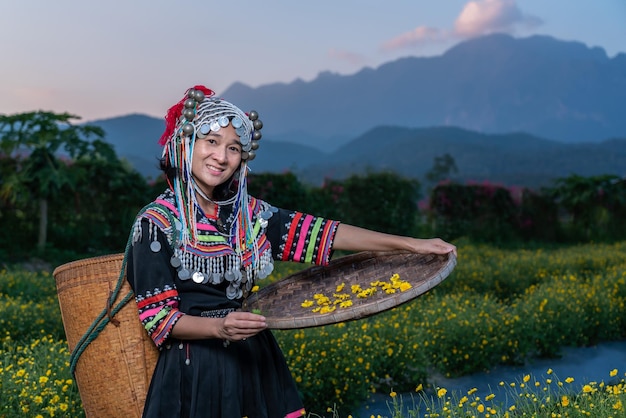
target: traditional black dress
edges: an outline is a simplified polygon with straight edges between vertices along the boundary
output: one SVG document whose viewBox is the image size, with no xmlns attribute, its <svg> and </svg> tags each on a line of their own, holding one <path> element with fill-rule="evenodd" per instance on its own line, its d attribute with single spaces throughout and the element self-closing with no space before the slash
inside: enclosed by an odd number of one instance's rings
<svg viewBox="0 0 626 418">
<path fill-rule="evenodd" d="M 171 329 L 182 315 L 221 317 L 241 307 L 244 295 L 252 288 L 254 281 L 270 274 L 275 260 L 281 260 L 325 264 L 330 260 L 332 242 L 338 223 L 298 212 L 275 208 L 261 200 L 249 198 L 248 207 L 254 224 L 250 250 L 243 254 L 236 254 L 232 236 L 228 233 L 231 224 L 237 220 L 237 211 L 231 207 L 220 206 L 217 217 L 206 217 L 198 207 L 195 214 L 198 237 L 195 243 L 182 244 L 178 239 L 180 226 L 178 209 L 172 192 L 168 190 L 139 215 L 135 224 L 132 250 L 128 260 L 128 279 L 135 293 L 140 320 L 161 352 L 153 375 L 144 410 L 144 417 L 276 418 L 301 416 L 305 414 L 298 392 L 283 355 L 271 332 L 267 330 L 246 340 L 227 344 L 220 339 L 179 341 L 170 337 Z"/>
</svg>

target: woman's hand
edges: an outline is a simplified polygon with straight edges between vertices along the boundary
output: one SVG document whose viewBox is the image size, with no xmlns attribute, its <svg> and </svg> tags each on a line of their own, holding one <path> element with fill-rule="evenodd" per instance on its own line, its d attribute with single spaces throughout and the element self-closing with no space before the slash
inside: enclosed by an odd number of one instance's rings
<svg viewBox="0 0 626 418">
<path fill-rule="evenodd" d="M 446 242 L 439 238 L 434 238 L 430 239 L 413 239 L 410 243 L 411 246 L 410 251 L 418 253 L 422 253 L 445 254 L 452 253 L 457 257 L 457 249 L 455 245 Z"/>
<path fill-rule="evenodd" d="M 249 312 L 242 312 L 237 311 L 229 313 L 226 317 L 222 318 L 217 330 L 218 336 L 216 337 L 228 341 L 239 341 L 255 335 L 267 328 L 267 324 L 263 316 Z"/>
<path fill-rule="evenodd" d="M 211 318 L 188 315 L 183 315 L 174 326 L 172 330 L 172 337 L 185 340 L 190 339 L 206 339 L 213 338 L 222 339 L 226 341 L 239 341 L 257 334 L 267 328 L 266 317 L 254 313 L 234 311 L 222 318 Z"/>
</svg>

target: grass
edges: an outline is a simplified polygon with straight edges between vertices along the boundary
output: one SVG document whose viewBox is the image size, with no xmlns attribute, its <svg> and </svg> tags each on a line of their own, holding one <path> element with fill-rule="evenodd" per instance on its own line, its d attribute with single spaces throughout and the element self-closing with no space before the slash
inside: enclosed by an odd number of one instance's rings
<svg viewBox="0 0 626 418">
<path fill-rule="evenodd" d="M 373 392 L 389 394 L 389 417 L 434 416 L 456 417 L 571 416 L 615 417 L 624 415 L 624 379 L 614 371 L 607 371 L 607 382 L 585 382 L 577 392 L 566 378 L 563 382 L 555 376 L 529 376 L 527 381 L 505 382 L 487 399 L 478 399 L 470 394 L 449 393 L 429 380 L 429 375 L 438 374 L 453 377 L 485 370 L 501 364 L 521 365 L 530 357 L 556 357 L 565 345 L 583 346 L 626 337 L 626 243 L 612 244 L 592 244 L 544 249 L 499 249 L 487 246 L 460 245 L 458 266 L 446 281 L 424 296 L 390 311 L 362 320 L 307 329 L 275 332 L 311 417 L 346 417 Z M 48 272 L 32 273 L 10 268 L 0 271 L 0 328 L 4 333 L 0 340 L 0 417 L 36 416 L 79 417 L 83 414 L 76 386 L 69 372 L 69 359 L 53 279 Z M 267 282 L 273 281 L 296 271 L 304 266 L 283 262 Z"/>
</svg>

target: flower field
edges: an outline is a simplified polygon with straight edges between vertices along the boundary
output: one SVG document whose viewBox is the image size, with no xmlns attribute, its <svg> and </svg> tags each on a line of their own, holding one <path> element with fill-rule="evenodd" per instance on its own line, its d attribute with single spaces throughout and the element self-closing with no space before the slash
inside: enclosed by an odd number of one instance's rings
<svg viewBox="0 0 626 418">
<path fill-rule="evenodd" d="M 586 382 L 579 393 L 570 389 L 567 377 L 562 381 L 554 375 L 524 377 L 523 382 L 501 382 L 506 394 L 494 392 L 490 399 L 478 399 L 472 394 L 448 394 L 445 388 L 434 387 L 428 378 L 435 373 L 452 377 L 485 370 L 500 364 L 523 364 L 528 357 L 555 357 L 563 346 L 582 346 L 626 337 L 626 242 L 533 249 L 502 250 L 489 246 L 459 245 L 458 265 L 453 273 L 440 285 L 426 295 L 390 311 L 362 320 L 314 328 L 275 332 L 311 416 L 345 417 L 372 392 L 389 393 L 389 417 L 414 416 L 488 417 L 501 416 L 568 416 L 617 417 L 626 415 L 623 371 L 607 370 L 607 382 Z M 0 417 L 35 416 L 83 417 L 77 390 L 69 370 L 69 359 L 53 279 L 49 273 L 31 273 L 8 268 L 0 273 L 0 412 Z M 269 281 L 294 273 L 301 265 L 281 264 Z M 396 393 L 414 393 L 411 399 L 401 397 Z"/>
</svg>

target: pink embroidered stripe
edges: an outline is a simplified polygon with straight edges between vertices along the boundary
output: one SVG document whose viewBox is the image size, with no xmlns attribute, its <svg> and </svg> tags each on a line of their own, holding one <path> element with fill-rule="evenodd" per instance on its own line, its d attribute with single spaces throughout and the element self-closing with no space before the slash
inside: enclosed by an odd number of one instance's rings
<svg viewBox="0 0 626 418">
<path fill-rule="evenodd" d="M 287 418 L 292 418 L 301 417 L 305 415 L 306 413 L 305 408 L 289 413 L 284 417 Z"/>
<path fill-rule="evenodd" d="M 311 215 L 306 215 L 303 221 L 302 226 L 300 229 L 300 234 L 296 249 L 294 255 L 294 261 L 299 262 L 301 257 L 302 252 L 305 245 L 306 239 L 308 235 L 308 230 L 311 223 L 314 217 Z"/>
</svg>

